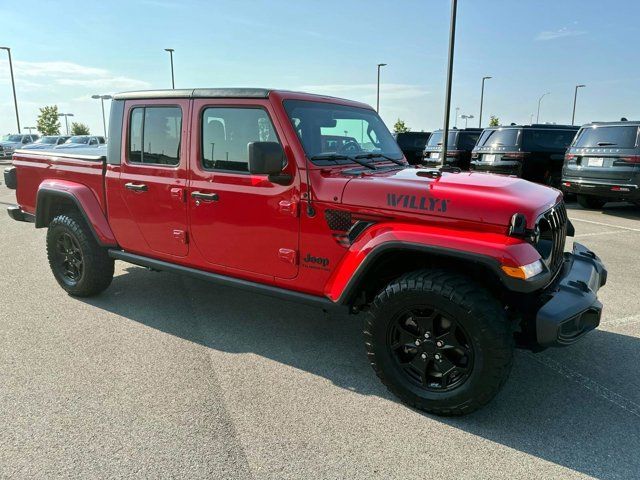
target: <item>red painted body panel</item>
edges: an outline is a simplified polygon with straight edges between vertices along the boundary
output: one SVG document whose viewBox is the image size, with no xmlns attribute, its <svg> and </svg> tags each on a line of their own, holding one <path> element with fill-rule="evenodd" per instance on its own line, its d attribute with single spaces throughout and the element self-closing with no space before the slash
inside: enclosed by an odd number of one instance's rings
<svg viewBox="0 0 640 480">
<path fill-rule="evenodd" d="M 538 215 L 561 200 L 559 191 L 514 178 L 473 173 L 445 173 L 439 178 L 430 178 L 412 168 L 366 173 L 356 176 L 343 174 L 346 167 L 319 167 L 307 162 L 303 149 L 281 103 L 288 98 L 326 102 L 371 108 L 356 102 L 290 92 L 271 92 L 268 99 L 194 99 L 126 100 L 120 165 L 42 156 L 16 154 L 14 162 L 18 168 L 18 202 L 25 211 L 34 212 L 37 188 L 45 179 L 62 188 L 70 188 L 95 219 L 97 230 L 127 251 L 186 266 L 268 284 L 337 300 L 355 271 L 366 256 L 387 242 L 409 242 L 446 248 L 492 258 L 504 265 L 516 266 L 531 263 L 540 257 L 534 248 L 524 241 L 507 236 L 508 225 L 513 213 L 524 213 L 531 228 Z M 288 160 L 285 172 L 292 176 L 292 182 L 285 186 L 271 183 L 265 175 L 203 170 L 200 165 L 201 112 L 207 106 L 232 106 L 262 108 L 269 114 Z M 180 105 L 183 113 L 180 164 L 176 167 L 130 164 L 127 160 L 128 117 L 130 109 L 137 105 Z M 329 226 L 325 215 L 327 210 L 339 210 L 370 217 L 375 222 L 351 245 L 345 244 Z M 219 194 L 218 201 L 195 203 L 191 196 L 194 191 Z M 123 187 L 128 182 L 143 183 L 148 186 L 147 192 L 133 192 Z M 309 193 L 313 199 L 314 215 L 307 213 Z M 63 186 L 60 181 L 70 181 L 82 187 Z"/>
</svg>

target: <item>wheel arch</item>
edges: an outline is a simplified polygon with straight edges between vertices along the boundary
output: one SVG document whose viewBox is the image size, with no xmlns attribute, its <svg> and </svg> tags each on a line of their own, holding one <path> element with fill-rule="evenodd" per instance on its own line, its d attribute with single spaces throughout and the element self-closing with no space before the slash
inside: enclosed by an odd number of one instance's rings
<svg viewBox="0 0 640 480">
<path fill-rule="evenodd" d="M 38 189 L 36 201 L 35 222 L 35 228 L 41 228 L 48 227 L 52 219 L 59 214 L 74 211 L 80 213 L 100 246 L 107 247 L 117 247 L 117 242 L 97 199 L 88 187 L 80 184 L 72 184 L 68 181 L 64 184 L 43 182 Z"/>
<path fill-rule="evenodd" d="M 422 268 L 446 268 L 457 271 L 475 279 L 499 293 L 512 292 L 529 293 L 541 288 L 550 280 L 549 275 L 543 274 L 534 281 L 524 281 L 507 276 L 502 269 L 503 265 L 513 266 L 526 265 L 541 257 L 532 245 L 507 236 L 477 232 L 462 232 L 450 229 L 439 229 L 432 231 L 425 226 L 406 229 L 387 224 L 376 231 L 371 231 L 353 244 L 332 275 L 325 288 L 325 295 L 335 302 L 349 306 L 368 303 L 373 289 L 379 289 L 402 274 Z"/>
</svg>

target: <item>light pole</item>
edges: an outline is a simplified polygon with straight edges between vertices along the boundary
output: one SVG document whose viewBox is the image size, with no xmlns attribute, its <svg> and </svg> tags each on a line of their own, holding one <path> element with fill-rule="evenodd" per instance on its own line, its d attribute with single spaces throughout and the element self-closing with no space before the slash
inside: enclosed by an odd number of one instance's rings
<svg viewBox="0 0 640 480">
<path fill-rule="evenodd" d="M 67 135 L 69 135 L 68 118 L 68 117 L 72 117 L 75 115 L 72 113 L 60 113 L 59 112 L 58 117 L 63 117 L 65 118 L 66 134 Z"/>
<path fill-rule="evenodd" d="M 473 119 L 475 117 L 472 115 L 464 115 L 464 114 L 459 117 L 465 120 L 465 130 L 467 127 L 467 123 L 469 119 Z"/>
<path fill-rule="evenodd" d="M 443 146 L 441 156 L 442 160 L 447 158 L 447 149 L 449 126 L 450 113 L 451 93 L 454 54 L 455 40 L 456 17 L 457 11 L 457 0 L 451 0 L 450 28 L 449 37 L 448 65 L 447 72 L 447 78 L 445 100 L 445 104 L 443 124 Z"/>
<path fill-rule="evenodd" d="M 483 76 L 482 79 L 481 96 L 480 103 L 479 124 L 480 129 L 481 127 L 482 122 L 483 102 L 485 80 L 493 78 L 490 76 Z"/>
<path fill-rule="evenodd" d="M 455 110 L 456 113 L 455 116 L 454 128 L 457 128 L 458 114 L 460 107 L 456 107 Z"/>
<path fill-rule="evenodd" d="M 388 64 L 383 63 L 379 63 L 378 65 L 377 63 L 377 93 L 376 110 L 379 114 L 380 93 L 380 75 L 381 67 L 383 67 L 387 65 Z"/>
<path fill-rule="evenodd" d="M 539 123 L 539 117 L 541 104 L 542 100 L 545 96 L 550 94 L 550 92 L 546 92 L 539 98 L 538 103 L 537 114 L 536 119 L 536 123 Z"/>
<path fill-rule="evenodd" d="M 174 49 L 170 48 L 165 48 L 164 50 L 170 53 L 171 72 L 172 88 L 173 89 L 175 89 L 174 75 L 174 71 L 173 56 Z"/>
<path fill-rule="evenodd" d="M 32 130 L 36 130 L 37 127 L 23 127 L 24 130 L 28 130 L 30 135 L 32 132 Z"/>
<path fill-rule="evenodd" d="M 103 124 L 103 128 L 105 139 L 107 135 L 106 130 L 106 124 L 104 106 L 104 100 L 108 100 L 112 99 L 112 95 L 92 95 L 91 99 L 100 99 L 101 101 L 102 113 Z"/>
<path fill-rule="evenodd" d="M 576 105 L 577 99 L 577 95 L 578 89 L 587 86 L 583 84 L 580 84 L 575 86 L 574 98 L 573 107 L 572 120 L 571 124 L 572 126 L 574 125 L 575 117 Z"/>
<path fill-rule="evenodd" d="M 15 111 L 17 126 L 18 130 L 17 131 L 19 134 L 21 130 L 20 125 L 18 109 L 16 93 L 14 77 L 12 62 L 11 51 L 9 47 L 0 47 L 0 50 L 6 50 L 8 54 L 9 63 L 13 94 Z"/>
<path fill-rule="evenodd" d="M 533 124 L 533 119 L 534 115 L 533 112 L 530 116 L 530 124 Z"/>
</svg>

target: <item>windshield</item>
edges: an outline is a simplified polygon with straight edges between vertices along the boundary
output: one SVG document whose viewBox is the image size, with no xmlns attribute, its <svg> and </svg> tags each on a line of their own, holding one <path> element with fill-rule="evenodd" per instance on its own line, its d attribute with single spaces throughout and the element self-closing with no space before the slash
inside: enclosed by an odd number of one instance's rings
<svg viewBox="0 0 640 480">
<path fill-rule="evenodd" d="M 307 157 L 315 161 L 322 161 L 318 156 L 344 155 L 351 156 L 366 154 L 378 154 L 402 160 L 403 155 L 396 142 L 383 122 L 375 111 L 367 109 L 336 104 L 309 101 L 285 100 L 284 106 L 292 124 L 301 141 Z"/>
<path fill-rule="evenodd" d="M 608 126 L 604 127 L 598 126 L 584 128 L 579 134 L 573 146 L 581 148 L 613 146 L 620 148 L 634 148 L 636 144 L 636 139 L 638 132 L 638 126 Z"/>
<path fill-rule="evenodd" d="M 69 144 L 88 144 L 89 142 L 89 137 L 79 136 L 74 136 L 70 138 L 64 143 Z"/>
<path fill-rule="evenodd" d="M 5 141 L 12 142 L 21 142 L 23 137 L 22 135 L 8 135 L 5 140 Z"/>
<path fill-rule="evenodd" d="M 431 134 L 428 141 L 427 146 L 432 147 L 441 147 L 442 143 L 443 131 L 436 131 Z M 451 130 L 448 134 L 448 140 L 447 145 L 449 148 L 454 146 L 455 144 L 457 132 Z"/>
</svg>

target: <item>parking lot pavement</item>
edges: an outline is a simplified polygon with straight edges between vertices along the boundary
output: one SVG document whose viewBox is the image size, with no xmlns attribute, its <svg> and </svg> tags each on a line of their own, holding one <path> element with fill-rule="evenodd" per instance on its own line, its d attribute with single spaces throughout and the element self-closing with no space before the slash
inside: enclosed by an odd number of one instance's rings
<svg viewBox="0 0 640 480">
<path fill-rule="evenodd" d="M 496 399 L 485 409 L 464 418 L 446 419 L 425 415 L 401 405 L 383 388 L 368 365 L 362 343 L 360 317 L 327 315 L 318 310 L 163 273 L 154 273 L 118 261 L 113 285 L 101 296 L 83 300 L 64 295 L 48 270 L 44 245 L 45 231 L 0 217 L 0 477 L 56 477 L 299 478 L 634 478 L 640 471 L 640 389 L 640 304 L 638 300 L 640 211 L 622 204 L 605 207 L 604 211 L 586 211 L 572 205 L 569 210 L 579 240 L 599 253 L 609 269 L 609 283 L 600 291 L 605 310 L 602 326 L 574 347 L 535 354 L 518 352 L 510 380 Z M 0 205 L 13 202 L 12 193 L 0 185 Z"/>
</svg>

